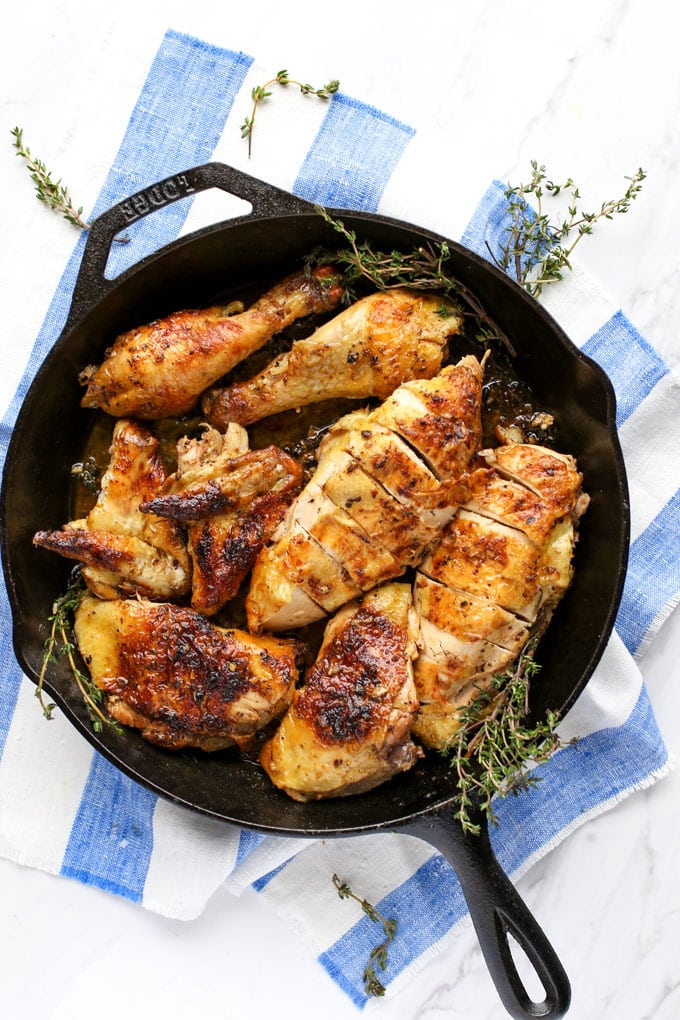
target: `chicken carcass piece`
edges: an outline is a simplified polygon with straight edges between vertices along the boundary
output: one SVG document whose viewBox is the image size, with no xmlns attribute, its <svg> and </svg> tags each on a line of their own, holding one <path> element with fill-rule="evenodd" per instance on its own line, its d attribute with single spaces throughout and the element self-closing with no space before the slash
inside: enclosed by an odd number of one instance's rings
<svg viewBox="0 0 680 1020">
<path fill-rule="evenodd" d="M 245 749 L 252 743 L 256 733 L 287 709 L 299 674 L 298 665 L 301 649 L 296 642 L 270 637 L 256 638 L 240 630 L 218 628 L 194 610 L 165 603 L 159 604 L 140 599 L 105 601 L 86 595 L 75 612 L 75 634 L 79 650 L 90 671 L 93 683 L 105 693 L 107 711 L 117 722 L 139 729 L 147 741 L 172 750 L 192 747 L 211 752 L 235 745 Z"/>
<path fill-rule="evenodd" d="M 465 358 L 456 366 L 449 366 L 433 379 L 406 383 L 373 412 L 356 412 L 340 420 L 320 445 L 317 470 L 290 508 L 271 545 L 256 558 L 246 605 L 249 626 L 255 634 L 263 630 L 283 630 L 317 620 L 361 593 L 398 576 L 419 560 L 454 512 L 466 489 L 459 487 L 461 477 L 481 438 L 481 367 L 475 358 Z M 417 422 L 405 412 L 394 412 L 410 435 L 408 442 L 382 422 L 392 420 L 385 406 L 389 403 L 419 409 Z M 437 459 L 437 474 L 418 456 L 419 444 L 427 450 L 428 461 Z M 405 388 L 410 395 L 402 401 L 398 394 Z M 441 451 L 435 454 L 438 436 Z"/>
<path fill-rule="evenodd" d="M 34 544 L 83 563 L 82 575 L 89 589 L 102 598 L 110 599 L 137 594 L 153 599 L 179 599 L 189 592 L 191 581 L 191 566 L 185 541 L 177 525 L 154 514 L 143 513 L 139 506 L 155 496 L 166 480 L 167 474 L 159 452 L 159 443 L 143 425 L 128 419 L 121 419 L 114 425 L 109 464 L 102 478 L 100 493 L 94 506 L 86 518 L 69 522 L 61 530 L 39 531 L 33 538 Z"/>
<path fill-rule="evenodd" d="M 391 582 L 373 590 L 359 602 L 348 604 L 329 621 L 316 662 L 306 673 L 304 685 L 295 691 L 292 702 L 274 735 L 265 743 L 259 760 L 274 784 L 295 800 L 304 801 L 355 794 L 374 788 L 400 772 L 409 769 L 422 753 L 410 738 L 410 728 L 417 706 L 412 668 L 416 645 L 417 625 L 412 609 L 409 585 Z"/>
<path fill-rule="evenodd" d="M 301 485 L 303 471 L 301 465 L 275 445 L 259 450 L 248 450 L 248 433 L 240 426 L 232 423 L 223 435 L 208 426 L 199 438 L 183 438 L 178 445 L 178 466 L 159 494 L 142 506 L 143 512 L 151 512 L 186 526 L 189 553 L 192 563 L 192 607 L 206 615 L 213 615 L 235 596 L 261 548 L 279 524 Z"/>
<path fill-rule="evenodd" d="M 143 419 L 155 419 L 185 415 L 194 407 L 201 393 L 245 358 L 268 342 L 273 336 L 299 318 L 315 313 L 330 311 L 338 305 L 342 292 L 329 267 L 322 267 L 309 275 L 302 271 L 285 278 L 241 314 L 230 315 L 220 306 L 199 310 L 182 310 L 120 335 L 106 353 L 104 360 L 99 366 L 90 366 L 81 373 L 80 382 L 87 387 L 80 404 L 85 407 L 97 407 L 116 417 L 127 416 Z"/>
<path fill-rule="evenodd" d="M 469 498 L 443 531 L 439 541 L 422 562 L 414 586 L 414 602 L 421 619 L 421 647 L 414 671 L 421 704 L 413 731 L 424 744 L 442 749 L 459 729 L 462 707 L 471 701 L 479 687 L 488 686 L 494 674 L 506 669 L 514 662 L 531 634 L 544 625 L 572 579 L 575 527 L 589 500 L 581 490 L 582 477 L 573 458 L 532 444 L 515 444 L 481 452 L 479 462 L 494 466 L 477 468 L 468 474 Z"/>
<path fill-rule="evenodd" d="M 289 352 L 278 357 L 254 378 L 227 387 L 210 390 L 202 399 L 202 408 L 209 421 L 221 428 L 231 420 L 247 425 L 278 412 L 333 398 L 386 398 L 402 383 L 409 379 L 430 378 L 439 371 L 448 337 L 460 331 L 463 319 L 455 308 L 437 297 L 401 288 L 372 294 L 359 300 L 313 332 L 310 337 L 296 341 Z"/>
</svg>

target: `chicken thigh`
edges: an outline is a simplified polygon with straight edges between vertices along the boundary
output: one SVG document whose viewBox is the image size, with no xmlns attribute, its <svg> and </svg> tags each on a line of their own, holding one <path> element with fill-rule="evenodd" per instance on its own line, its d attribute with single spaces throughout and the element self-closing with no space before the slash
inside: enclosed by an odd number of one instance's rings
<svg viewBox="0 0 680 1020">
<path fill-rule="evenodd" d="M 330 267 L 322 267 L 310 274 L 300 271 L 281 281 L 241 314 L 230 315 L 220 306 L 199 310 L 183 310 L 122 334 L 117 338 L 99 366 L 90 366 L 81 373 L 80 382 L 87 387 L 80 404 L 85 407 L 98 407 L 114 416 L 131 416 L 142 419 L 155 419 L 185 415 L 193 408 L 202 392 L 295 320 L 313 313 L 330 311 L 338 305 L 342 291 Z"/>
<path fill-rule="evenodd" d="M 301 650 L 297 642 L 270 637 L 255 638 L 242 630 L 218 628 L 192 609 L 138 599 L 103 601 L 86 595 L 75 612 L 75 633 L 78 647 L 95 685 L 105 693 L 107 711 L 122 724 L 140 729 L 145 740 L 172 750 L 191 747 L 214 751 L 234 745 L 247 749 L 258 731 L 284 712 L 291 698 L 298 676 L 298 662 Z"/>
<path fill-rule="evenodd" d="M 316 330 L 310 337 L 296 341 L 290 351 L 278 357 L 254 378 L 210 391 L 203 397 L 202 406 L 207 419 L 220 428 L 231 420 L 246 425 L 278 412 L 333 398 L 386 398 L 405 380 L 431 377 L 439 371 L 448 337 L 460 331 L 463 320 L 455 308 L 437 297 L 399 288 L 372 294 L 359 300 Z"/>
<path fill-rule="evenodd" d="M 409 585 L 391 582 L 373 590 L 360 601 L 346 605 L 328 624 L 316 662 L 306 673 L 304 685 L 295 691 L 292 702 L 274 735 L 265 743 L 259 759 L 273 783 L 295 800 L 304 801 L 355 794 L 371 789 L 412 766 L 422 753 L 410 738 L 410 728 L 417 706 L 412 670 L 417 625 L 412 609 Z"/>
</svg>

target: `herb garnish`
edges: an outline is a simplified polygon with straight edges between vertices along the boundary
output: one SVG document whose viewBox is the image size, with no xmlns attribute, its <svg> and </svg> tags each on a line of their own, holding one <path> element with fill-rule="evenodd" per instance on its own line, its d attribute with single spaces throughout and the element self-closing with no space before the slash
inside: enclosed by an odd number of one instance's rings
<svg viewBox="0 0 680 1020">
<path fill-rule="evenodd" d="M 455 815 L 465 831 L 479 833 L 479 825 L 471 820 L 475 805 L 479 805 L 491 824 L 498 823 L 491 802 L 495 795 L 516 794 L 536 784 L 541 778 L 531 771 L 530 765 L 545 762 L 560 746 L 565 746 L 556 732 L 558 716 L 550 710 L 543 721 L 529 727 L 526 722 L 530 684 L 541 668 L 533 657 L 538 636 L 531 638 L 512 667 L 503 672 L 494 674 L 487 686 L 479 686 L 478 693 L 469 704 L 460 709 L 460 728 L 443 753 L 448 755 L 457 775 L 458 795 Z"/>
<path fill-rule="evenodd" d="M 94 732 L 101 732 L 105 724 L 119 730 L 118 725 L 105 713 L 103 693 L 80 668 L 75 658 L 76 648 L 70 636 L 72 615 L 78 607 L 87 590 L 82 581 L 79 568 L 76 568 L 66 592 L 55 600 L 49 620 L 51 626 L 49 634 L 45 642 L 43 659 L 35 692 L 46 718 L 51 719 L 55 704 L 45 702 L 43 687 L 49 665 L 57 661 L 57 653 L 66 656 L 73 677 L 81 693 L 91 721 Z"/>
<path fill-rule="evenodd" d="M 83 208 L 75 208 L 67 188 L 61 183 L 61 179 L 55 181 L 43 162 L 32 155 L 29 149 L 23 142 L 23 129 L 16 127 L 10 132 L 14 138 L 13 146 L 17 149 L 17 154 L 25 160 L 35 187 L 38 199 L 48 205 L 54 210 L 61 212 L 66 219 L 74 225 L 85 230 L 89 229 L 89 224 L 82 216 Z"/>
<path fill-rule="evenodd" d="M 250 158 L 252 147 L 252 137 L 256 112 L 259 104 L 272 95 L 271 87 L 275 85 L 296 85 L 304 96 L 311 94 L 323 99 L 328 98 L 339 90 L 340 84 L 339 80 L 333 79 L 321 88 L 316 88 L 311 85 L 290 78 L 287 69 L 281 69 L 273 78 L 261 85 L 256 85 L 251 92 L 253 103 L 251 115 L 245 117 L 240 129 L 242 138 L 248 138 L 248 154 Z"/>
<path fill-rule="evenodd" d="M 335 873 L 332 877 L 333 883 L 341 899 L 351 898 L 355 900 L 369 919 L 382 926 L 386 938 L 373 949 L 362 975 L 366 994 L 370 996 L 384 996 L 385 988 L 375 972 L 375 963 L 385 972 L 387 966 L 388 948 L 396 935 L 398 927 L 397 919 L 388 919 L 383 915 L 368 901 L 360 897 L 353 892 L 346 882 L 341 882 Z"/>
<path fill-rule="evenodd" d="M 601 219 L 612 219 L 614 215 L 626 213 L 641 190 L 646 174 L 641 168 L 631 177 L 625 177 L 629 184 L 623 196 L 603 203 L 597 212 L 585 212 L 580 207 L 581 194 L 571 177 L 561 184 L 548 180 L 545 167 L 534 160 L 531 164 L 531 176 L 528 183 L 507 187 L 505 191 L 511 222 L 506 231 L 507 236 L 498 256 L 487 247 L 494 262 L 505 271 L 509 273 L 535 297 L 540 295 L 544 286 L 563 279 L 563 270 L 571 270 L 570 258 L 577 244 L 584 236 L 592 234 L 595 224 Z M 542 201 L 547 197 L 555 198 L 563 192 L 569 192 L 567 215 L 561 222 L 552 223 Z M 536 202 L 535 210 L 529 200 Z"/>
</svg>

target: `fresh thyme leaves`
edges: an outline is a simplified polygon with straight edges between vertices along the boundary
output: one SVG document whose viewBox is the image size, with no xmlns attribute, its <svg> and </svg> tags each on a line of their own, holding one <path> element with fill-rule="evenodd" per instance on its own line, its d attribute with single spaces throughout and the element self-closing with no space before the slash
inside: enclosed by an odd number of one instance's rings
<svg viewBox="0 0 680 1020">
<path fill-rule="evenodd" d="M 38 199 L 62 214 L 72 224 L 82 229 L 89 230 L 89 225 L 82 215 L 83 211 L 82 207 L 76 209 L 72 201 L 67 188 L 61 183 L 61 179 L 55 182 L 43 162 L 39 159 L 33 156 L 23 140 L 23 129 L 16 127 L 10 132 L 14 138 L 13 146 L 17 149 L 17 154 L 25 160 L 35 187 Z"/>
<path fill-rule="evenodd" d="M 383 915 L 368 901 L 360 897 L 353 892 L 346 882 L 342 882 L 335 873 L 332 880 L 340 898 L 345 899 L 350 898 L 356 901 L 370 920 L 382 926 L 385 937 L 372 951 L 367 964 L 363 972 L 364 987 L 367 995 L 379 997 L 385 995 L 385 988 L 376 973 L 375 968 L 376 963 L 383 972 L 387 968 L 388 949 L 397 934 L 398 922 L 394 919 L 388 919 Z"/>
<path fill-rule="evenodd" d="M 448 263 L 451 252 L 445 241 L 420 246 L 408 252 L 374 250 L 370 244 L 358 239 L 356 232 L 347 227 L 343 220 L 333 218 L 324 207 L 316 205 L 316 211 L 349 245 L 335 251 L 317 247 L 306 260 L 309 272 L 314 266 L 331 261 L 342 269 L 343 303 L 350 304 L 357 299 L 357 285 L 365 280 L 381 291 L 398 287 L 409 287 L 417 290 L 437 292 L 457 306 L 462 302 L 473 316 L 477 330 L 476 339 L 485 346 L 492 342 L 500 342 L 513 356 L 515 352 L 509 340 L 490 318 L 474 294 L 459 280 L 451 275 Z M 450 310 L 443 306 L 442 313 L 451 314 Z"/>
<path fill-rule="evenodd" d="M 281 69 L 273 78 L 261 85 L 256 85 L 251 92 L 253 104 L 250 116 L 246 116 L 241 126 L 241 137 L 248 140 L 248 154 L 250 158 L 252 147 L 252 138 L 256 113 L 260 103 L 272 95 L 272 86 L 277 85 L 283 86 L 290 85 L 296 85 L 303 95 L 314 95 L 323 99 L 327 99 L 339 90 L 340 84 L 339 80 L 333 79 L 320 88 L 290 78 L 287 69 Z"/>
<path fill-rule="evenodd" d="M 631 203 L 640 193 L 646 174 L 641 168 L 631 177 L 624 178 L 630 183 L 620 198 L 604 202 L 597 212 L 584 212 L 580 204 L 581 196 L 578 188 L 570 177 L 562 185 L 548 179 L 545 166 L 531 160 L 531 176 L 528 183 L 509 187 L 504 191 L 511 220 L 499 256 L 489 250 L 495 264 L 509 273 L 535 297 L 540 295 L 544 286 L 562 279 L 565 270 L 571 270 L 570 258 L 575 247 L 583 237 L 592 233 L 597 222 L 628 211 Z M 552 222 L 544 206 L 544 198 L 555 198 L 563 192 L 568 192 L 568 205 L 566 215 L 560 222 Z"/>
<path fill-rule="evenodd" d="M 44 696 L 44 681 L 50 664 L 55 662 L 58 654 L 64 655 L 67 659 L 71 672 L 83 698 L 95 733 L 101 731 L 105 725 L 120 729 L 105 713 L 104 708 L 103 694 L 80 668 L 75 657 L 76 649 L 70 635 L 72 616 L 86 592 L 78 570 L 76 570 L 66 592 L 55 600 L 49 620 L 51 627 L 45 643 L 43 659 L 35 693 L 46 718 L 50 720 L 55 704 L 46 702 Z"/>
<path fill-rule="evenodd" d="M 96 459 L 92 456 L 88 456 L 85 461 L 74 464 L 71 469 L 71 474 L 77 479 L 87 492 L 94 494 L 98 492 L 100 487 L 101 470 L 97 464 Z"/>
<path fill-rule="evenodd" d="M 472 702 L 461 709 L 461 726 L 445 752 L 456 771 L 459 791 L 455 815 L 465 830 L 476 834 L 480 827 L 472 821 L 472 810 L 477 802 L 492 825 L 498 822 L 492 807 L 492 797 L 522 792 L 540 780 L 529 768 L 530 763 L 539 764 L 547 760 L 562 743 L 556 732 L 557 716 L 552 712 L 548 713 L 545 722 L 530 726 L 526 722 L 530 684 L 541 668 L 533 657 L 537 638 L 532 638 L 511 668 L 503 673 L 495 674 L 487 687 L 480 687 Z"/>
</svg>

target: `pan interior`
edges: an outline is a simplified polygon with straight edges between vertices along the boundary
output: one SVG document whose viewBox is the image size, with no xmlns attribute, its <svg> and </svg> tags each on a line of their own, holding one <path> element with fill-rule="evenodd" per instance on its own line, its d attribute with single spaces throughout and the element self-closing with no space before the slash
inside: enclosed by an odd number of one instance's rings
<svg viewBox="0 0 680 1020">
<path fill-rule="evenodd" d="M 266 285 L 292 270 L 317 244 L 338 248 L 338 236 L 314 213 L 256 219 L 208 228 L 177 242 L 134 267 L 59 340 L 38 373 L 21 410 L 10 444 L 3 483 L 1 524 L 4 568 L 13 616 L 15 652 L 25 672 L 35 682 L 39 674 L 52 603 L 67 588 L 68 564 L 31 546 L 34 532 L 60 526 L 69 518 L 70 467 L 79 457 L 93 414 L 79 408 L 81 392 L 77 374 L 87 365 L 100 360 L 104 350 L 120 332 L 182 307 L 198 307 L 212 303 L 228 289 Z M 539 400 L 559 421 L 560 447 L 576 456 L 591 500 L 576 549 L 576 576 L 539 647 L 540 676 L 532 692 L 532 714 L 541 718 L 549 707 L 561 713 L 573 702 L 593 672 L 613 627 L 625 570 L 628 535 L 627 485 L 615 430 L 612 388 L 600 369 L 577 351 L 550 317 L 516 285 L 473 254 L 449 241 L 453 273 L 472 291 L 515 346 L 518 374 L 527 380 Z M 79 694 L 64 663 L 58 663 L 48 678 L 49 693 L 89 742 L 123 771 L 160 795 L 216 817 L 264 831 L 338 834 L 346 831 L 392 825 L 451 800 L 455 792 L 452 772 L 440 755 L 428 756 L 413 769 L 372 792 L 350 798 L 299 805 L 273 787 L 258 765 L 225 752 L 213 756 L 166 752 L 143 741 L 135 731 L 93 733 Z M 440 237 L 381 217 L 342 212 L 343 221 L 377 249 L 406 251 Z"/>
</svg>

